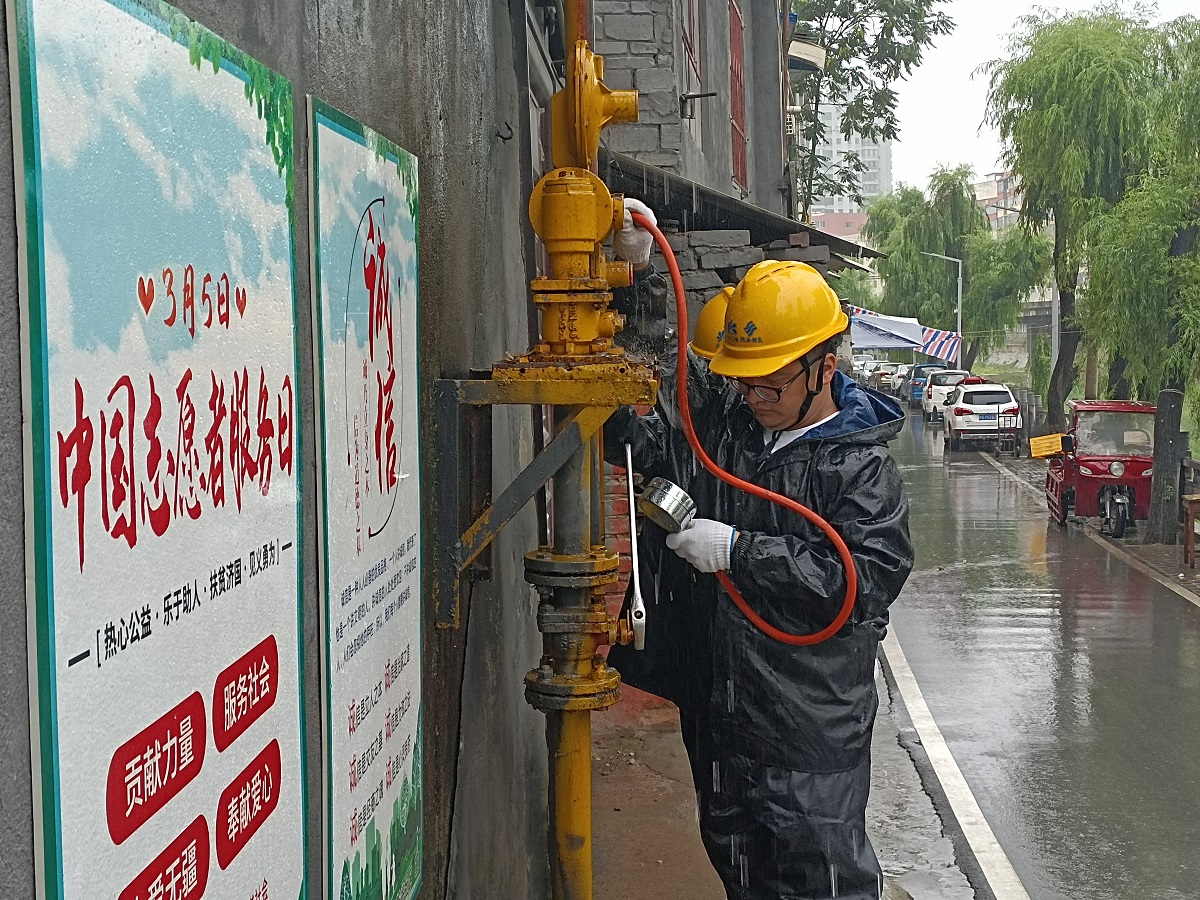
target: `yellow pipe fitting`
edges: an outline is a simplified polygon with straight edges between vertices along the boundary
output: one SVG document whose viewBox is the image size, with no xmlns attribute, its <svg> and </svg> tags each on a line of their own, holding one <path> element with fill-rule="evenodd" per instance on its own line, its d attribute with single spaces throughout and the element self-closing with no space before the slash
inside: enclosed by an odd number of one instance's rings
<svg viewBox="0 0 1200 900">
<path fill-rule="evenodd" d="M 595 174 L 581 168 L 560 168 L 552 171 L 542 178 L 535 187 L 529 200 L 529 214 L 532 227 L 546 247 L 550 260 L 548 275 L 552 281 L 597 279 L 601 274 L 595 270 L 594 260 L 599 247 L 612 230 L 615 206 L 620 206 L 620 201 L 615 201 L 605 185 Z"/>
<path fill-rule="evenodd" d="M 603 59 L 593 54 L 584 41 L 579 41 L 569 54 L 565 87 L 552 97 L 552 159 L 556 167 L 577 167 L 588 168 L 597 160 L 600 131 L 612 123 L 636 123 L 638 119 L 638 93 L 632 90 L 612 90 L 603 84 Z"/>
<path fill-rule="evenodd" d="M 633 271 L 631 263 L 621 260 L 608 260 L 604 259 L 600 271 L 604 272 L 604 277 L 609 286 L 613 288 L 620 288 L 629 287 L 633 282 Z"/>
<path fill-rule="evenodd" d="M 542 312 L 542 345 L 539 351 L 557 355 L 578 356 L 607 351 L 616 330 L 617 321 L 606 307 L 612 295 L 593 293 L 546 293 L 535 295 L 534 301 Z"/>
</svg>

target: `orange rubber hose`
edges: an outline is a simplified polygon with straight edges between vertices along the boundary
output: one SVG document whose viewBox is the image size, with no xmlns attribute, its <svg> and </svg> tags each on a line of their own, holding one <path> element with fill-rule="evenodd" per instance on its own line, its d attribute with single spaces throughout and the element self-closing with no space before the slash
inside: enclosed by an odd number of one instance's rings
<svg viewBox="0 0 1200 900">
<path fill-rule="evenodd" d="M 775 640 L 792 645 L 810 645 L 822 642 L 837 633 L 848 620 L 852 612 L 857 592 L 856 570 L 850 550 L 842 538 L 826 520 L 810 509 L 792 499 L 734 476 L 721 468 L 709 457 L 697 438 L 691 419 L 687 385 L 688 355 L 688 327 L 685 292 L 679 267 L 666 237 L 644 216 L 631 212 L 633 222 L 648 231 L 654 238 L 667 263 L 675 293 L 678 321 L 677 390 L 683 427 L 690 447 L 704 468 L 716 477 L 736 488 L 784 507 L 800 515 L 823 532 L 834 546 L 844 566 L 846 574 L 846 590 L 844 602 L 837 616 L 826 628 L 812 634 L 800 635 L 785 632 L 773 626 L 752 609 L 733 584 L 728 572 L 717 572 L 717 578 L 742 613 L 761 631 Z"/>
</svg>

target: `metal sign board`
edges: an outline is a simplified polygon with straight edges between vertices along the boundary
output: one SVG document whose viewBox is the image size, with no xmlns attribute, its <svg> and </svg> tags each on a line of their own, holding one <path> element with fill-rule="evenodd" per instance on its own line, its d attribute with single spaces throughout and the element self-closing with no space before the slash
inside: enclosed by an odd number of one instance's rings
<svg viewBox="0 0 1200 900">
<path fill-rule="evenodd" d="M 313 287 L 317 377 L 321 547 L 323 552 L 326 800 L 326 896 L 339 900 L 410 900 L 421 884 L 423 835 L 421 672 L 422 590 L 419 454 L 417 308 L 417 159 L 372 130 L 310 96 Z"/>
<path fill-rule="evenodd" d="M 305 828 L 300 640 L 300 507 L 295 304 L 293 281 L 291 86 L 287 81 L 169 6 L 117 0 L 14 0 L 8 6 L 14 97 L 23 345 L 26 365 L 27 553 L 36 833 L 39 897 L 166 900 L 298 898 L 304 895 Z"/>
</svg>

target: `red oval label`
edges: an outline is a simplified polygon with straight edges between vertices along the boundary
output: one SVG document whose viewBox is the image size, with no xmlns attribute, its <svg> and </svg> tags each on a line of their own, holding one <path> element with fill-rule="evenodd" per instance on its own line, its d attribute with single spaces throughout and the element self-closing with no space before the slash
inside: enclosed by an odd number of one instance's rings
<svg viewBox="0 0 1200 900">
<path fill-rule="evenodd" d="M 278 805 L 281 771 L 281 756 L 278 740 L 272 740 L 244 770 L 222 791 L 215 820 L 217 859 L 222 871 L 227 868 Z"/>
<path fill-rule="evenodd" d="M 114 844 L 120 845 L 198 775 L 203 765 L 206 742 L 206 725 L 203 697 L 196 691 L 175 707 L 118 748 L 110 761 L 106 787 L 106 808 L 108 829 Z"/>
<path fill-rule="evenodd" d="M 273 705 L 278 689 L 278 651 L 275 636 L 269 636 L 221 672 L 214 685 L 212 701 L 214 742 L 219 752 L 225 750 Z"/>
<path fill-rule="evenodd" d="M 121 892 L 118 900 L 164 900 L 171 897 L 180 900 L 200 900 L 206 888 L 210 862 L 210 848 L 208 827 L 205 818 L 201 815 Z"/>
</svg>

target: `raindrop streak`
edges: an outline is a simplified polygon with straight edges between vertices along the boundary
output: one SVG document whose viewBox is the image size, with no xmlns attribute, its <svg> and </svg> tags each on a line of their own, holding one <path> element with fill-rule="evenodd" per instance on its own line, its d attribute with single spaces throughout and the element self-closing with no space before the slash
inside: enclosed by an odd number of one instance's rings
<svg viewBox="0 0 1200 900">
<path fill-rule="evenodd" d="M 831 863 L 829 867 L 831 894 L 831 898 L 836 898 L 839 896 L 838 875 L 837 865 Z"/>
<path fill-rule="evenodd" d="M 742 889 L 748 889 L 748 858 L 744 855 L 739 856 L 740 872 L 740 881 Z"/>
<path fill-rule="evenodd" d="M 720 773 L 718 761 L 714 760 L 712 764 L 713 782 L 713 791 L 718 794 L 722 792 Z"/>
<path fill-rule="evenodd" d="M 728 712 L 732 713 L 735 711 L 734 690 L 734 683 L 731 678 L 727 683 Z"/>
</svg>

